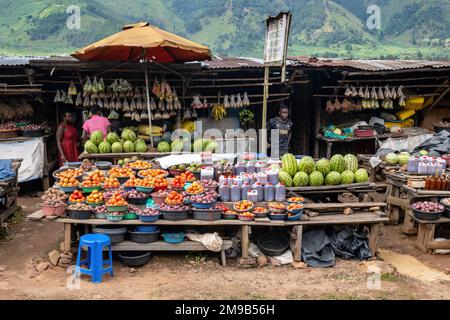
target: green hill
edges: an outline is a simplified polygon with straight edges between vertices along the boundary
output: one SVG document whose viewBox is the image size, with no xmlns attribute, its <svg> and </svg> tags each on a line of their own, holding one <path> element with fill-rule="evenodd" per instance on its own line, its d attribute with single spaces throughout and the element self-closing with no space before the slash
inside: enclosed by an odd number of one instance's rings
<svg viewBox="0 0 450 320">
<path fill-rule="evenodd" d="M 3 0 L 0 15 L 0 52 L 4 54 L 29 55 L 52 54 L 68 54 L 76 49 L 119 31 L 124 24 L 140 21 L 147 21 L 160 27 L 210 46 L 215 54 L 262 57 L 264 30 L 264 19 L 283 10 L 291 10 L 293 17 L 289 50 L 289 55 L 316 55 L 332 57 L 363 58 L 408 58 L 449 59 L 449 49 L 444 46 L 445 40 L 450 38 L 450 0 L 253 0 L 134 0 L 127 2 L 116 0 L 79 0 L 75 3 L 81 8 L 81 29 L 71 30 L 67 28 L 66 21 L 69 16 L 65 9 L 75 2 L 71 0 L 42 0 L 38 1 L 22 0 Z M 381 12 L 381 30 L 368 30 L 366 23 L 368 16 L 367 7 L 372 4 L 379 5 Z"/>
</svg>

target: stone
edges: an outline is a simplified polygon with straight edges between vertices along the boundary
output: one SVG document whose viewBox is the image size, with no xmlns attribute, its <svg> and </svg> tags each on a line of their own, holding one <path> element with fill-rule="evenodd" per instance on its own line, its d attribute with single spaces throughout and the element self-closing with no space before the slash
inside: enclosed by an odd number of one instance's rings
<svg viewBox="0 0 450 320">
<path fill-rule="evenodd" d="M 357 268 L 361 271 L 364 272 L 372 273 L 377 272 L 389 274 L 395 274 L 396 270 L 393 266 L 386 262 L 382 261 L 363 261 L 359 263 Z"/>
<path fill-rule="evenodd" d="M 299 262 L 295 261 L 290 264 L 296 269 L 305 269 L 307 268 L 307 264 L 303 262 Z"/>
<path fill-rule="evenodd" d="M 263 267 L 267 265 L 268 263 L 267 257 L 264 255 L 260 256 L 258 256 L 256 260 L 257 263 L 259 267 Z"/>
<path fill-rule="evenodd" d="M 272 257 L 268 257 L 268 261 L 270 265 L 275 266 L 281 266 L 281 262 L 279 260 Z"/>
<path fill-rule="evenodd" d="M 349 215 L 353 213 L 353 209 L 349 207 L 347 209 L 346 207 L 343 211 L 344 216 L 345 215 Z"/>
<path fill-rule="evenodd" d="M 48 254 L 50 263 L 55 266 L 58 265 L 58 262 L 61 256 L 60 255 L 59 251 L 55 250 L 53 250 Z"/>
<path fill-rule="evenodd" d="M 42 262 L 36 265 L 36 269 L 39 273 L 45 271 L 47 268 L 48 270 L 49 264 L 46 262 Z"/>
<path fill-rule="evenodd" d="M 256 267 L 257 263 L 256 264 L 256 259 L 252 258 L 240 258 L 238 264 L 239 262 L 239 266 L 243 268 L 251 268 Z"/>
<path fill-rule="evenodd" d="M 73 259 L 73 255 L 70 253 L 61 253 L 61 259 L 68 259 L 72 260 Z"/>
<path fill-rule="evenodd" d="M 59 261 L 59 264 L 70 264 L 72 263 L 72 259 L 61 258 Z"/>
<path fill-rule="evenodd" d="M 7 266 L 5 265 L 0 265 L 0 272 L 3 272 L 7 270 Z"/>
<path fill-rule="evenodd" d="M 374 206 L 376 207 L 371 207 L 370 206 L 369 211 L 379 211 L 382 209 L 378 206 Z"/>
<path fill-rule="evenodd" d="M 134 268 L 130 268 L 129 271 L 131 273 L 136 273 L 137 271 L 138 270 Z"/>
<path fill-rule="evenodd" d="M 307 211 L 307 215 L 310 217 L 315 217 L 320 215 L 320 213 L 315 211 Z"/>
</svg>

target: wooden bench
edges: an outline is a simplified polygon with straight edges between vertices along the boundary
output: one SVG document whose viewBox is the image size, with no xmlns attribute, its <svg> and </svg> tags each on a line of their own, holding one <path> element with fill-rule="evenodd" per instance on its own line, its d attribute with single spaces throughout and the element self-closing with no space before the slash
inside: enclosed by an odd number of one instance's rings
<svg viewBox="0 0 450 320">
<path fill-rule="evenodd" d="M 450 224 L 450 218 L 442 217 L 438 220 L 434 221 L 421 220 L 416 218 L 411 212 L 408 217 L 418 224 L 418 230 L 416 243 L 416 247 L 420 250 L 425 253 L 431 253 L 435 249 L 450 249 L 450 240 L 436 241 L 435 238 L 435 230 L 437 225 L 442 224 Z"/>
<path fill-rule="evenodd" d="M 256 219 L 250 222 L 235 220 L 202 221 L 192 219 L 177 221 L 160 220 L 146 223 L 139 220 L 124 220 L 117 222 L 109 222 L 108 220 L 92 219 L 82 220 L 66 218 L 58 218 L 53 221 L 64 224 L 64 252 L 70 252 L 72 239 L 72 229 L 74 224 L 81 224 L 86 226 L 93 225 L 110 225 L 125 226 L 146 225 L 169 226 L 178 226 L 182 227 L 187 226 L 234 226 L 240 228 L 242 257 L 249 258 L 249 236 L 251 232 L 251 227 L 288 227 L 291 238 L 290 246 L 292 250 L 295 261 L 301 261 L 303 226 L 334 225 L 356 225 L 360 224 L 367 225 L 369 229 L 368 241 L 371 252 L 375 255 L 377 248 L 377 240 L 381 229 L 384 223 L 388 221 L 384 213 L 380 211 L 374 212 L 355 212 L 349 215 L 339 214 L 324 214 L 314 217 L 303 216 L 302 220 L 298 221 L 272 221 L 267 218 Z M 154 251 L 163 251 L 167 250 L 174 251 L 187 251 L 208 250 L 200 243 L 190 244 L 190 242 L 185 242 L 185 246 L 177 245 L 170 246 L 160 241 L 153 244 L 132 244 L 129 242 L 124 242 L 114 246 L 113 250 L 135 250 L 139 245 L 144 250 L 149 250 L 150 246 Z M 224 251 L 231 246 L 231 242 L 224 242 L 222 253 L 222 263 L 224 263 Z"/>
<path fill-rule="evenodd" d="M 115 251 L 206 251 L 208 250 L 202 243 L 186 240 L 181 243 L 177 244 L 173 244 L 167 243 L 163 241 L 159 241 L 150 243 L 137 243 L 130 241 L 124 241 L 118 244 L 112 245 L 112 250 Z M 232 240 L 223 240 L 221 252 L 221 262 L 223 266 L 226 266 L 226 259 L 225 250 L 226 250 L 232 247 Z"/>
</svg>

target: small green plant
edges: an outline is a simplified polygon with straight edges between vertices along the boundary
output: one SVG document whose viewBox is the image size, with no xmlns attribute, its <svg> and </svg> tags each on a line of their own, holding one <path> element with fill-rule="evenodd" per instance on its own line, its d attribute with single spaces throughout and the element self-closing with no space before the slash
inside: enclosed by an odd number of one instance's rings
<svg viewBox="0 0 450 320">
<path fill-rule="evenodd" d="M 396 282 L 400 280 L 400 277 L 398 275 L 389 273 L 382 273 L 381 275 L 381 279 L 382 281 L 391 282 Z"/>
<path fill-rule="evenodd" d="M 201 253 L 192 252 L 188 252 L 185 257 L 187 261 L 193 261 L 197 263 L 198 263 L 205 260 L 207 256 Z"/>
</svg>

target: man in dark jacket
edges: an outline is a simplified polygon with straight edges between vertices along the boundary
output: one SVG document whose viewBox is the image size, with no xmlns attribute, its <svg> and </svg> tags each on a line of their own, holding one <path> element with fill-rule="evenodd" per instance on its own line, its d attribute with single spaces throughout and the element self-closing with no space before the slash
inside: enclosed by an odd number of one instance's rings
<svg viewBox="0 0 450 320">
<path fill-rule="evenodd" d="M 291 140 L 293 123 L 289 118 L 288 120 L 289 114 L 289 107 L 283 104 L 279 108 L 279 116 L 274 118 L 270 119 L 266 126 L 267 130 L 267 135 L 269 139 L 270 143 L 269 147 L 275 143 L 270 142 L 271 134 L 271 129 L 279 129 L 279 155 L 280 157 L 289 151 L 289 145 Z"/>
</svg>

